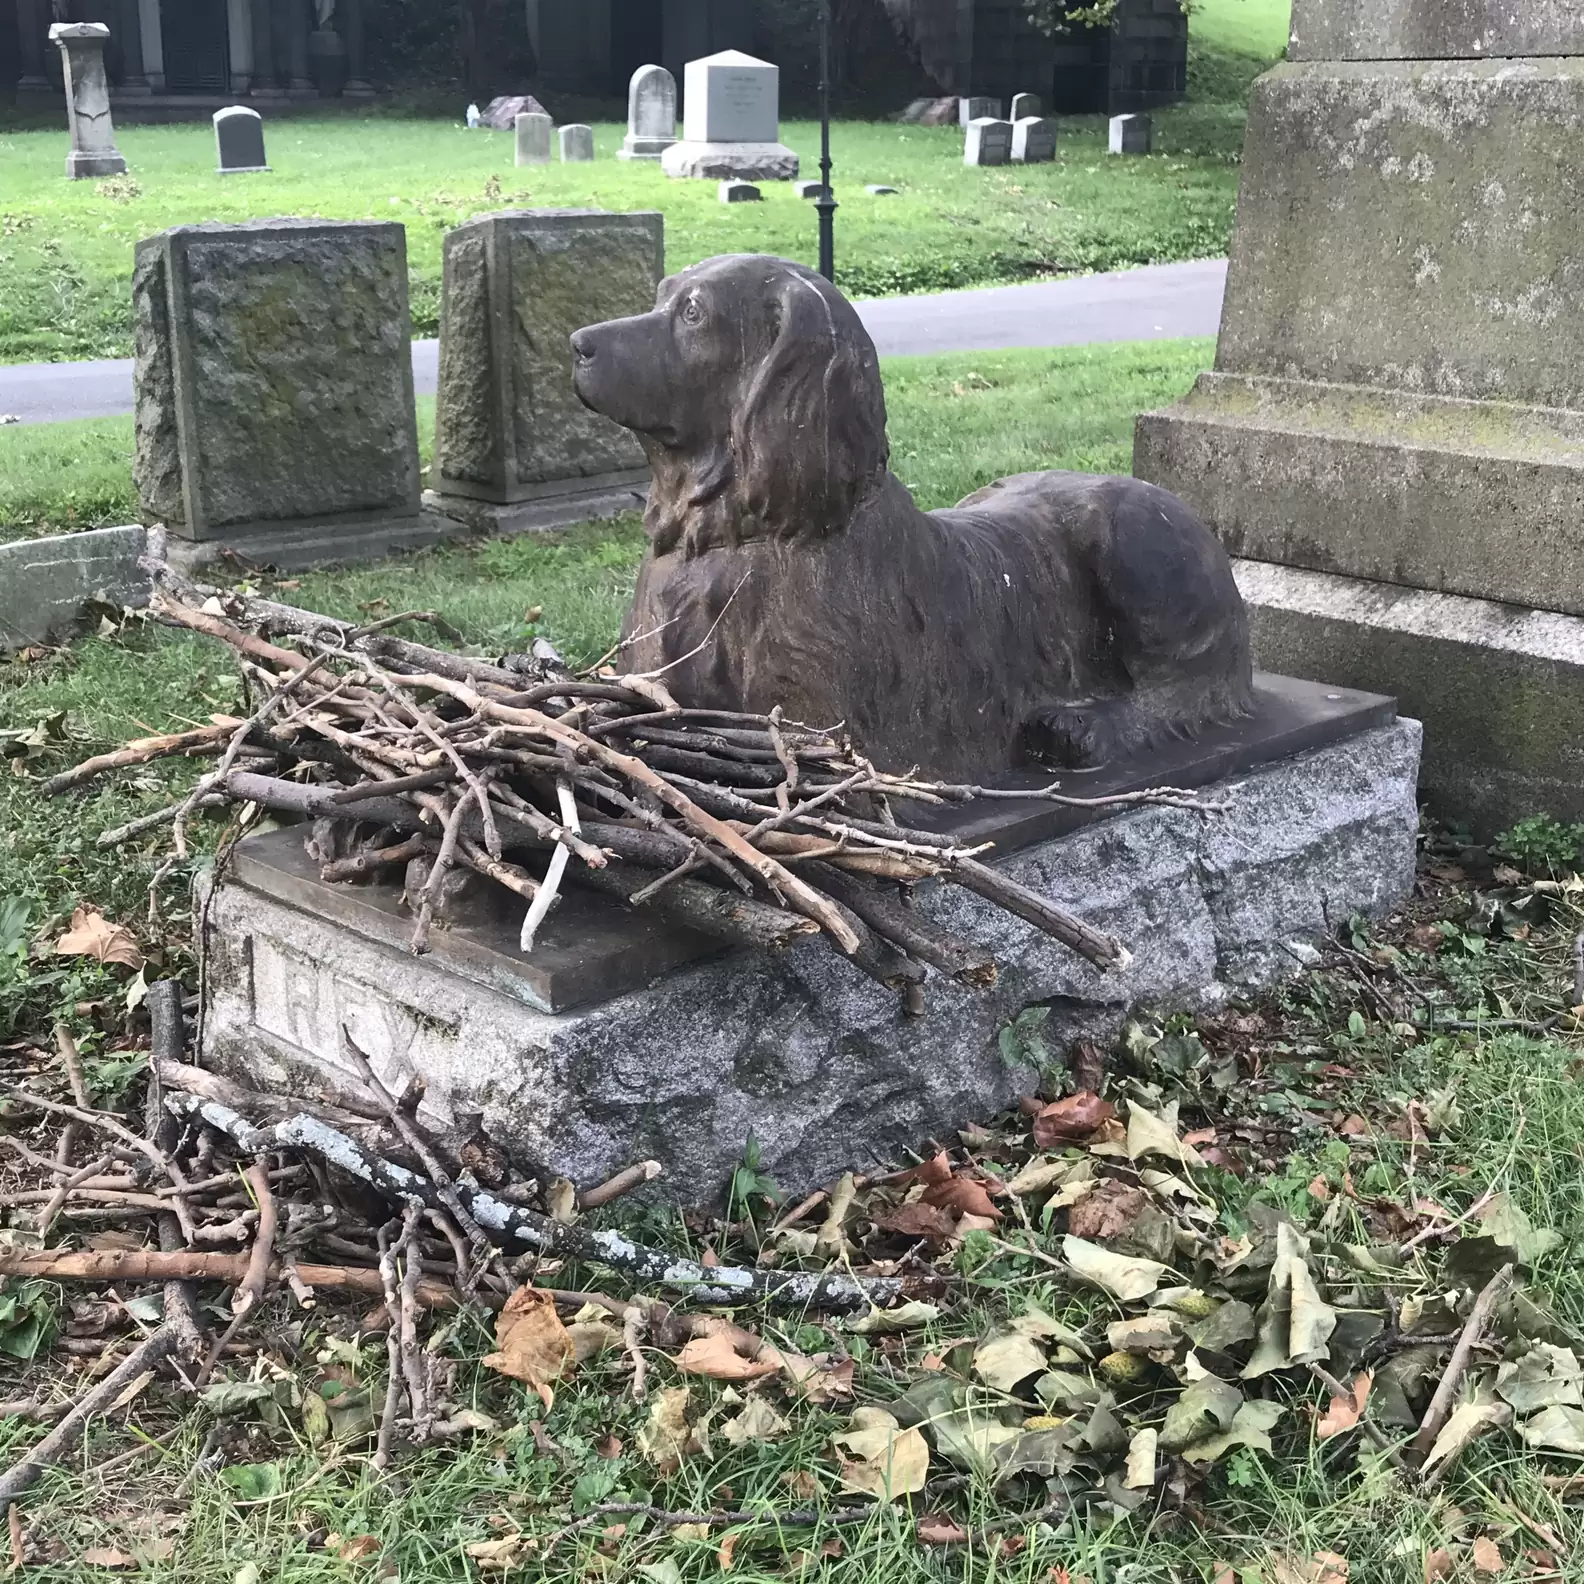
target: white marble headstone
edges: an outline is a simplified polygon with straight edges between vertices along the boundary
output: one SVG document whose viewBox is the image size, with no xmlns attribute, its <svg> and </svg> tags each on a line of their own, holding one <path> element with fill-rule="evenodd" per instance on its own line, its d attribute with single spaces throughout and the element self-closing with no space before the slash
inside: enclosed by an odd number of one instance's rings
<svg viewBox="0 0 1584 1584">
<path fill-rule="evenodd" d="M 691 143 L 777 143 L 779 136 L 779 67 L 737 51 L 729 50 L 685 64 L 685 139 Z"/>
<path fill-rule="evenodd" d="M 630 79 L 628 129 L 620 154 L 622 158 L 659 159 L 666 148 L 676 141 L 676 110 L 677 96 L 675 80 L 669 71 L 659 65 L 646 65 L 639 68 Z"/>
</svg>

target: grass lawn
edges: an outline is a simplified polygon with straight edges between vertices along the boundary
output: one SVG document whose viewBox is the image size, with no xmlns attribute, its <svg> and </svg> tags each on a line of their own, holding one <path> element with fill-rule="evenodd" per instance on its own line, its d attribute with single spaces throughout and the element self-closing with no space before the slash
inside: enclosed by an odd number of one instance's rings
<svg viewBox="0 0 1584 1584">
<path fill-rule="evenodd" d="M 222 179 L 214 170 L 213 136 L 208 124 L 118 129 L 131 176 L 104 182 L 67 183 L 60 174 L 62 135 L 58 129 L 0 129 L 0 363 L 124 355 L 130 351 L 129 281 L 135 240 L 174 224 L 291 215 L 404 221 L 407 230 L 415 332 L 437 334 L 443 232 L 475 214 L 511 205 L 663 209 L 667 219 L 667 263 L 672 270 L 722 252 L 760 250 L 813 263 L 816 243 L 814 211 L 784 184 L 767 183 L 760 205 L 721 206 L 713 183 L 668 181 L 652 164 L 615 160 L 624 127 L 608 122 L 595 126 L 596 164 L 516 170 L 510 133 L 470 132 L 456 123 L 408 119 L 377 109 L 362 115 L 281 120 L 268 130 L 271 173 Z M 1106 156 L 1104 124 L 1093 118 L 1064 122 L 1054 165 L 998 170 L 964 169 L 961 130 L 854 121 L 838 123 L 832 139 L 841 209 L 837 219 L 838 279 L 852 296 L 890 295 L 1218 255 L 1229 245 L 1248 83 L 1285 44 L 1287 0 L 1202 0 L 1192 19 L 1192 102 L 1156 115 L 1156 154 L 1125 162 Z M 811 121 L 790 121 L 782 135 L 815 173 L 819 133 Z M 897 186 L 900 196 L 875 198 L 863 192 L 870 182 Z"/>
<path fill-rule="evenodd" d="M 1090 471 L 1130 472 L 1133 413 L 1176 398 L 1211 360 L 1212 343 L 1193 340 L 1046 350 L 1023 350 L 883 360 L 895 470 L 930 507 L 954 502 L 989 480 L 1027 467 L 1062 465 Z M 130 416 L 53 424 L 0 426 L 0 541 L 138 520 L 139 510 L 131 479 L 133 427 Z M 419 446 L 426 466 L 432 449 L 434 399 L 418 399 Z"/>
</svg>

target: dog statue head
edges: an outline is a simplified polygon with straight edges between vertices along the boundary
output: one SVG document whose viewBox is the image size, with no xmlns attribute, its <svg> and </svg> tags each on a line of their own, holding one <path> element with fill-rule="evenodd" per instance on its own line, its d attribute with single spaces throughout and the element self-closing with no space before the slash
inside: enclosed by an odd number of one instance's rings
<svg viewBox="0 0 1584 1584">
<path fill-rule="evenodd" d="M 645 522 L 657 556 L 679 548 L 685 556 L 756 539 L 817 539 L 840 530 L 885 476 L 888 452 L 883 391 L 873 343 L 848 301 L 815 271 L 772 256 L 740 255 L 714 258 L 662 281 L 653 312 L 583 328 L 573 335 L 575 391 L 586 406 L 635 432 L 649 456 L 654 475 Z"/>
</svg>

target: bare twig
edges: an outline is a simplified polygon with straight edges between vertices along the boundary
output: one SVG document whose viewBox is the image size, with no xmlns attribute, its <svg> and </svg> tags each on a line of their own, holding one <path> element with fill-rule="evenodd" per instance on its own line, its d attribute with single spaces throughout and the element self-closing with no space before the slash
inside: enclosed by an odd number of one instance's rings
<svg viewBox="0 0 1584 1584">
<path fill-rule="evenodd" d="M 663 1169 L 658 1161 L 646 1160 L 629 1166 L 606 1181 L 579 1193 L 578 1208 L 585 1211 L 600 1207 L 662 1176 Z"/>
<path fill-rule="evenodd" d="M 200 1390 L 213 1373 L 226 1347 L 242 1324 L 263 1299 L 272 1270 L 277 1219 L 277 1209 L 263 1160 L 257 1160 L 248 1166 L 244 1174 L 258 1205 L 259 1221 L 243 1278 L 232 1298 L 232 1320 L 215 1343 L 198 1374 L 195 1385 Z"/>
<path fill-rule="evenodd" d="M 0 1477 L 0 1508 L 7 1508 L 44 1473 L 74 1449 L 82 1437 L 89 1421 L 116 1400 L 125 1388 L 159 1363 L 172 1351 L 176 1340 L 170 1328 L 163 1326 L 138 1345 L 121 1364 L 84 1397 L 49 1435 L 28 1451 Z"/>
<path fill-rule="evenodd" d="M 1498 1270 L 1480 1293 L 1461 1332 L 1442 1380 L 1426 1411 L 1418 1431 L 1407 1450 L 1408 1459 L 1416 1466 L 1423 1463 L 1451 1412 L 1474 1350 L 1493 1312 L 1516 1273 L 1516 1266 L 1509 1264 Z"/>
</svg>

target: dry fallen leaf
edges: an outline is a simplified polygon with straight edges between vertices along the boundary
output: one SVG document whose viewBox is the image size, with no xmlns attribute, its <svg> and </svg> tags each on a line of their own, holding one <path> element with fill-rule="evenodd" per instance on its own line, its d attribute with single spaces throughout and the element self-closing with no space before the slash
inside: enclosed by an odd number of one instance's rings
<svg viewBox="0 0 1584 1584">
<path fill-rule="evenodd" d="M 1455 1570 L 1455 1563 L 1450 1551 L 1445 1548 L 1436 1548 L 1427 1553 L 1424 1560 L 1424 1584 L 1438 1584 L 1442 1580 L 1451 1578 Z"/>
<path fill-rule="evenodd" d="M 1317 1422 L 1316 1433 L 1318 1439 L 1327 1440 L 1355 1427 L 1363 1415 L 1373 1381 L 1373 1373 L 1365 1371 L 1359 1374 L 1354 1381 L 1347 1396 L 1333 1396 L 1326 1412 Z"/>
<path fill-rule="evenodd" d="M 464 1547 L 465 1553 L 476 1562 L 480 1571 L 507 1571 L 516 1567 L 521 1560 L 527 1538 L 520 1533 L 513 1533 L 502 1538 L 468 1544 Z"/>
<path fill-rule="evenodd" d="M 854 1410 L 848 1431 L 832 1438 L 832 1444 L 850 1454 L 851 1460 L 844 1458 L 841 1466 L 843 1488 L 889 1501 L 922 1489 L 928 1478 L 930 1451 L 922 1433 L 914 1427 L 904 1431 L 890 1414 L 879 1408 L 863 1407 Z"/>
<path fill-rule="evenodd" d="M 950 1239 L 956 1231 L 956 1224 L 948 1211 L 938 1206 L 920 1201 L 901 1205 L 892 1210 L 878 1214 L 873 1221 L 879 1231 L 910 1238 L 920 1238 L 940 1242 Z"/>
<path fill-rule="evenodd" d="M 762 1397 L 755 1395 L 750 1397 L 742 1412 L 721 1426 L 721 1433 L 725 1440 L 735 1446 L 766 1443 L 781 1439 L 791 1428 L 789 1421 Z"/>
<path fill-rule="evenodd" d="M 733 1532 L 724 1536 L 717 1550 L 717 1564 L 721 1572 L 729 1572 L 733 1565 L 735 1550 L 741 1538 L 741 1532 Z"/>
<path fill-rule="evenodd" d="M 83 904 L 74 911 L 69 930 L 56 941 L 56 955 L 89 957 L 103 964 L 117 964 L 136 971 L 146 962 L 127 926 L 110 923 L 97 908 Z"/>
<path fill-rule="evenodd" d="M 364 1560 L 379 1553 L 381 1546 L 380 1540 L 375 1535 L 366 1534 L 350 1539 L 337 1539 L 337 1543 L 333 1548 L 327 1538 L 326 1549 L 331 1550 L 343 1563 L 353 1563 Z"/>
<path fill-rule="evenodd" d="M 722 1330 L 690 1339 L 675 1359 L 676 1366 L 685 1373 L 726 1381 L 750 1381 L 776 1372 L 781 1366 L 781 1359 L 771 1350 L 758 1352 L 759 1344 L 745 1333 Z M 739 1348 L 745 1343 L 757 1350 L 753 1356 Z"/>
<path fill-rule="evenodd" d="M 81 1561 L 88 1566 L 116 1570 L 129 1570 L 138 1568 L 137 1558 L 126 1552 L 112 1547 L 93 1547 L 83 1551 Z"/>
<path fill-rule="evenodd" d="M 688 1387 L 680 1386 L 665 1389 L 658 1393 L 651 1407 L 647 1421 L 638 1433 L 638 1447 L 648 1461 L 662 1468 L 678 1464 L 687 1451 L 691 1433 L 685 1417 L 691 1393 Z"/>
<path fill-rule="evenodd" d="M 1071 1207 L 1067 1227 L 1074 1236 L 1092 1241 L 1104 1241 L 1121 1237 L 1131 1230 L 1148 1203 L 1148 1198 L 1142 1190 L 1109 1178 Z"/>
<path fill-rule="evenodd" d="M 964 1214 L 982 1216 L 998 1223 L 1003 1216 L 992 1202 L 983 1184 L 969 1178 L 955 1177 L 928 1189 L 923 1197 L 924 1203 Z"/>
<path fill-rule="evenodd" d="M 968 1537 L 966 1530 L 948 1515 L 940 1513 L 929 1513 L 920 1517 L 916 1525 L 916 1537 L 921 1544 L 931 1546 L 951 1545 L 965 1543 Z"/>
<path fill-rule="evenodd" d="M 549 1294 L 526 1285 L 510 1295 L 496 1322 L 497 1351 L 482 1359 L 485 1366 L 510 1377 L 523 1380 L 535 1388 L 548 1407 L 552 1398 L 549 1383 L 563 1377 L 575 1359 L 575 1345 L 555 1310 L 554 1300 Z"/>
<path fill-rule="evenodd" d="M 1031 1129 L 1036 1148 L 1047 1149 L 1057 1144 L 1083 1140 L 1115 1116 L 1115 1107 L 1095 1094 L 1086 1092 L 1067 1097 L 1043 1108 L 1032 1120 Z"/>
<path fill-rule="evenodd" d="M 1506 1562 L 1498 1546 L 1487 1536 L 1476 1537 L 1472 1545 L 1470 1554 L 1473 1565 L 1478 1571 L 1490 1574 L 1499 1574 L 1506 1570 Z"/>
</svg>

